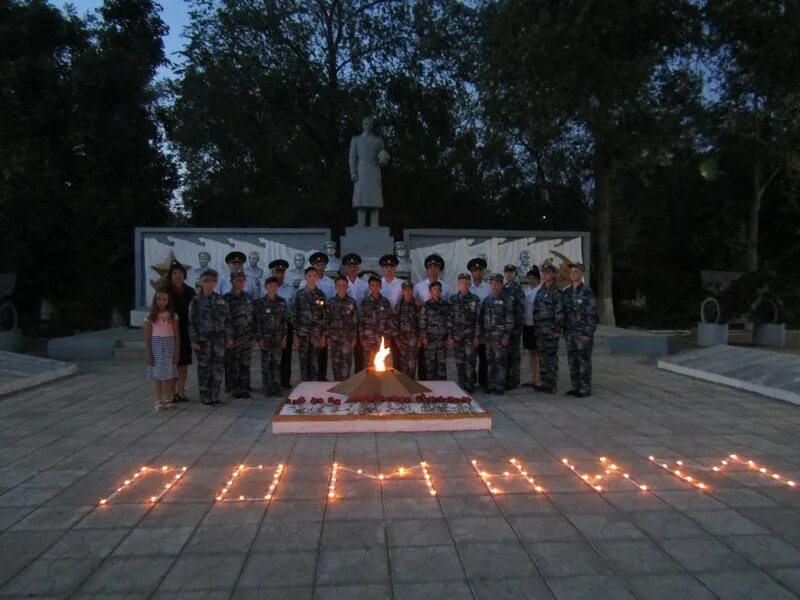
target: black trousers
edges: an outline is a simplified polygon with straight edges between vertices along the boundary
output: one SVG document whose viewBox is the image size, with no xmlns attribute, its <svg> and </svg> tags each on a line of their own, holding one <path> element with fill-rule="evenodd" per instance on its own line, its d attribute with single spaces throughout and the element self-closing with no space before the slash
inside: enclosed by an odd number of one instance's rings
<svg viewBox="0 0 800 600">
<path fill-rule="evenodd" d="M 326 344 L 326 347 L 319 349 L 318 356 L 318 379 L 321 381 L 325 381 L 327 378 L 328 354 L 328 349 Z"/>
<path fill-rule="evenodd" d="M 418 351 L 417 372 L 417 380 L 420 381 L 428 379 L 427 369 L 426 368 L 425 351 L 424 347 L 421 346 Z"/>
<path fill-rule="evenodd" d="M 485 387 L 487 382 L 488 369 L 485 344 L 481 343 L 477 348 L 478 365 L 477 368 L 478 385 Z"/>
<path fill-rule="evenodd" d="M 292 347 L 293 349 L 293 328 L 291 323 L 289 323 L 288 328 L 286 348 L 282 349 L 280 368 L 280 383 L 282 387 L 286 388 L 290 387 L 291 383 Z"/>
<path fill-rule="evenodd" d="M 360 339 L 357 339 L 355 346 L 353 350 L 354 357 L 353 362 L 354 367 L 353 369 L 353 373 L 357 373 L 364 369 L 364 357 L 363 348 L 361 344 Z"/>
</svg>

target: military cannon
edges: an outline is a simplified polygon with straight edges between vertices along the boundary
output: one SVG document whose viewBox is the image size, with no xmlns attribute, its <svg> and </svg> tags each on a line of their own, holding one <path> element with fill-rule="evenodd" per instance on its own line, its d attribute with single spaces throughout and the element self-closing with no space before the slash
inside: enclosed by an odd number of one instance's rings
<svg viewBox="0 0 800 600">
<path fill-rule="evenodd" d="M 784 323 L 784 311 L 781 302 L 770 289 L 770 281 L 774 278 L 770 273 L 761 272 L 701 271 L 702 286 L 709 294 L 702 302 L 700 308 L 700 318 L 703 323 L 722 324 L 735 320 L 741 320 L 759 324 L 770 323 Z"/>
<path fill-rule="evenodd" d="M 16 329 L 18 324 L 18 316 L 16 308 L 11 298 L 14 292 L 17 277 L 16 273 L 0 273 L 0 331 L 12 331 Z"/>
</svg>

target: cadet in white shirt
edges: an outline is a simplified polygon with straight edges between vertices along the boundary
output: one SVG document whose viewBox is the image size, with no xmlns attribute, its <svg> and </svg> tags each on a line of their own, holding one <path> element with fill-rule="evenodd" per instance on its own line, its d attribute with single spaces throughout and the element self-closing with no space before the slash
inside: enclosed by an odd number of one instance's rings
<svg viewBox="0 0 800 600">
<path fill-rule="evenodd" d="M 529 352 L 530 370 L 532 378 L 532 383 L 523 385 L 536 386 L 541 385 L 541 381 L 533 315 L 533 305 L 541 285 L 541 275 L 538 267 L 535 264 L 527 273 L 527 277 L 529 284 L 529 289 L 525 292 L 525 297 L 523 317 L 522 346 Z"/>
<path fill-rule="evenodd" d="M 442 257 L 437 254 L 432 254 L 425 258 L 425 266 L 427 274 L 427 278 L 417 283 L 414 288 L 414 297 L 418 304 L 421 305 L 431 298 L 429 285 L 436 281 L 440 281 L 440 273 L 445 269 L 445 263 Z M 447 282 L 441 280 L 442 288 L 442 292 L 441 297 L 443 301 L 448 302 L 453 293 L 452 289 Z"/>
<path fill-rule="evenodd" d="M 234 251 L 226 254 L 225 261 L 228 266 L 231 273 L 239 271 L 243 272 L 243 268 L 246 258 L 243 252 L 238 251 Z M 256 287 L 256 281 L 245 276 L 244 291 L 248 293 L 253 299 L 258 298 L 260 292 Z M 218 284 L 217 291 L 222 295 L 232 290 L 233 288 L 230 277 L 220 277 Z"/>
<path fill-rule="evenodd" d="M 395 276 L 397 266 L 399 262 L 398 258 L 392 254 L 387 254 L 380 258 L 379 263 L 383 270 L 383 276 L 381 279 L 381 295 L 388 299 L 393 311 L 402 296 L 402 285 L 403 281 Z"/>
<path fill-rule="evenodd" d="M 317 271 L 319 276 L 317 286 L 325 295 L 327 300 L 336 294 L 334 281 L 325 275 L 325 272 L 329 259 L 328 255 L 324 252 L 313 252 L 309 258 L 309 262 Z M 303 289 L 306 285 L 305 278 L 300 284 L 298 289 Z M 320 374 L 325 375 L 324 371 L 320 370 Z"/>
<path fill-rule="evenodd" d="M 491 294 L 491 286 L 483 278 L 488 265 L 487 261 L 479 256 L 470 260 L 467 264 L 467 270 L 471 273 L 472 279 L 469 290 L 472 293 L 478 296 L 481 302 Z M 478 363 L 477 369 L 478 379 L 478 384 L 483 387 L 486 386 L 488 371 L 488 366 L 486 356 L 486 348 L 484 343 L 480 343 L 477 349 Z"/>
</svg>

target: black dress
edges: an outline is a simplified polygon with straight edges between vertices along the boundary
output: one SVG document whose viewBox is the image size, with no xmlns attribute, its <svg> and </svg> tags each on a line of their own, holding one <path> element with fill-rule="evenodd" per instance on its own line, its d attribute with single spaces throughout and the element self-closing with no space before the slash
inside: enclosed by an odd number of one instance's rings
<svg viewBox="0 0 800 600">
<path fill-rule="evenodd" d="M 179 325 L 180 341 L 178 366 L 183 366 L 192 364 L 192 352 L 191 343 L 188 330 L 188 315 L 190 302 L 196 295 L 195 290 L 184 283 L 183 288 L 181 293 L 177 293 L 173 290 L 171 294 L 175 312 L 179 319 Z"/>
</svg>

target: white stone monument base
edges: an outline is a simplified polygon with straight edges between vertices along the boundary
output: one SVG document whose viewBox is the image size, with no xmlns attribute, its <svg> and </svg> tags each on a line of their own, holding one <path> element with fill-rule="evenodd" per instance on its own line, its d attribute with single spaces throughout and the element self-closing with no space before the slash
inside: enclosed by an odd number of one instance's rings
<svg viewBox="0 0 800 600">
<path fill-rule="evenodd" d="M 491 416 L 473 399 L 470 403 L 456 402 L 369 402 L 347 403 L 348 396 L 328 392 L 335 382 L 303 382 L 296 387 L 276 410 L 273 418 L 272 429 L 275 434 L 405 432 L 491 430 Z M 469 396 L 453 381 L 420 381 L 432 391 L 424 396 L 431 397 L 459 397 Z M 311 404 L 311 398 L 322 398 L 326 401 L 321 404 Z M 291 404 L 291 400 L 306 398 L 303 405 Z M 330 397 L 342 401 L 338 406 L 329 402 Z"/>
<path fill-rule="evenodd" d="M 697 345 L 703 347 L 709 347 L 728 344 L 729 335 L 728 324 L 716 324 L 697 322 Z"/>
</svg>

